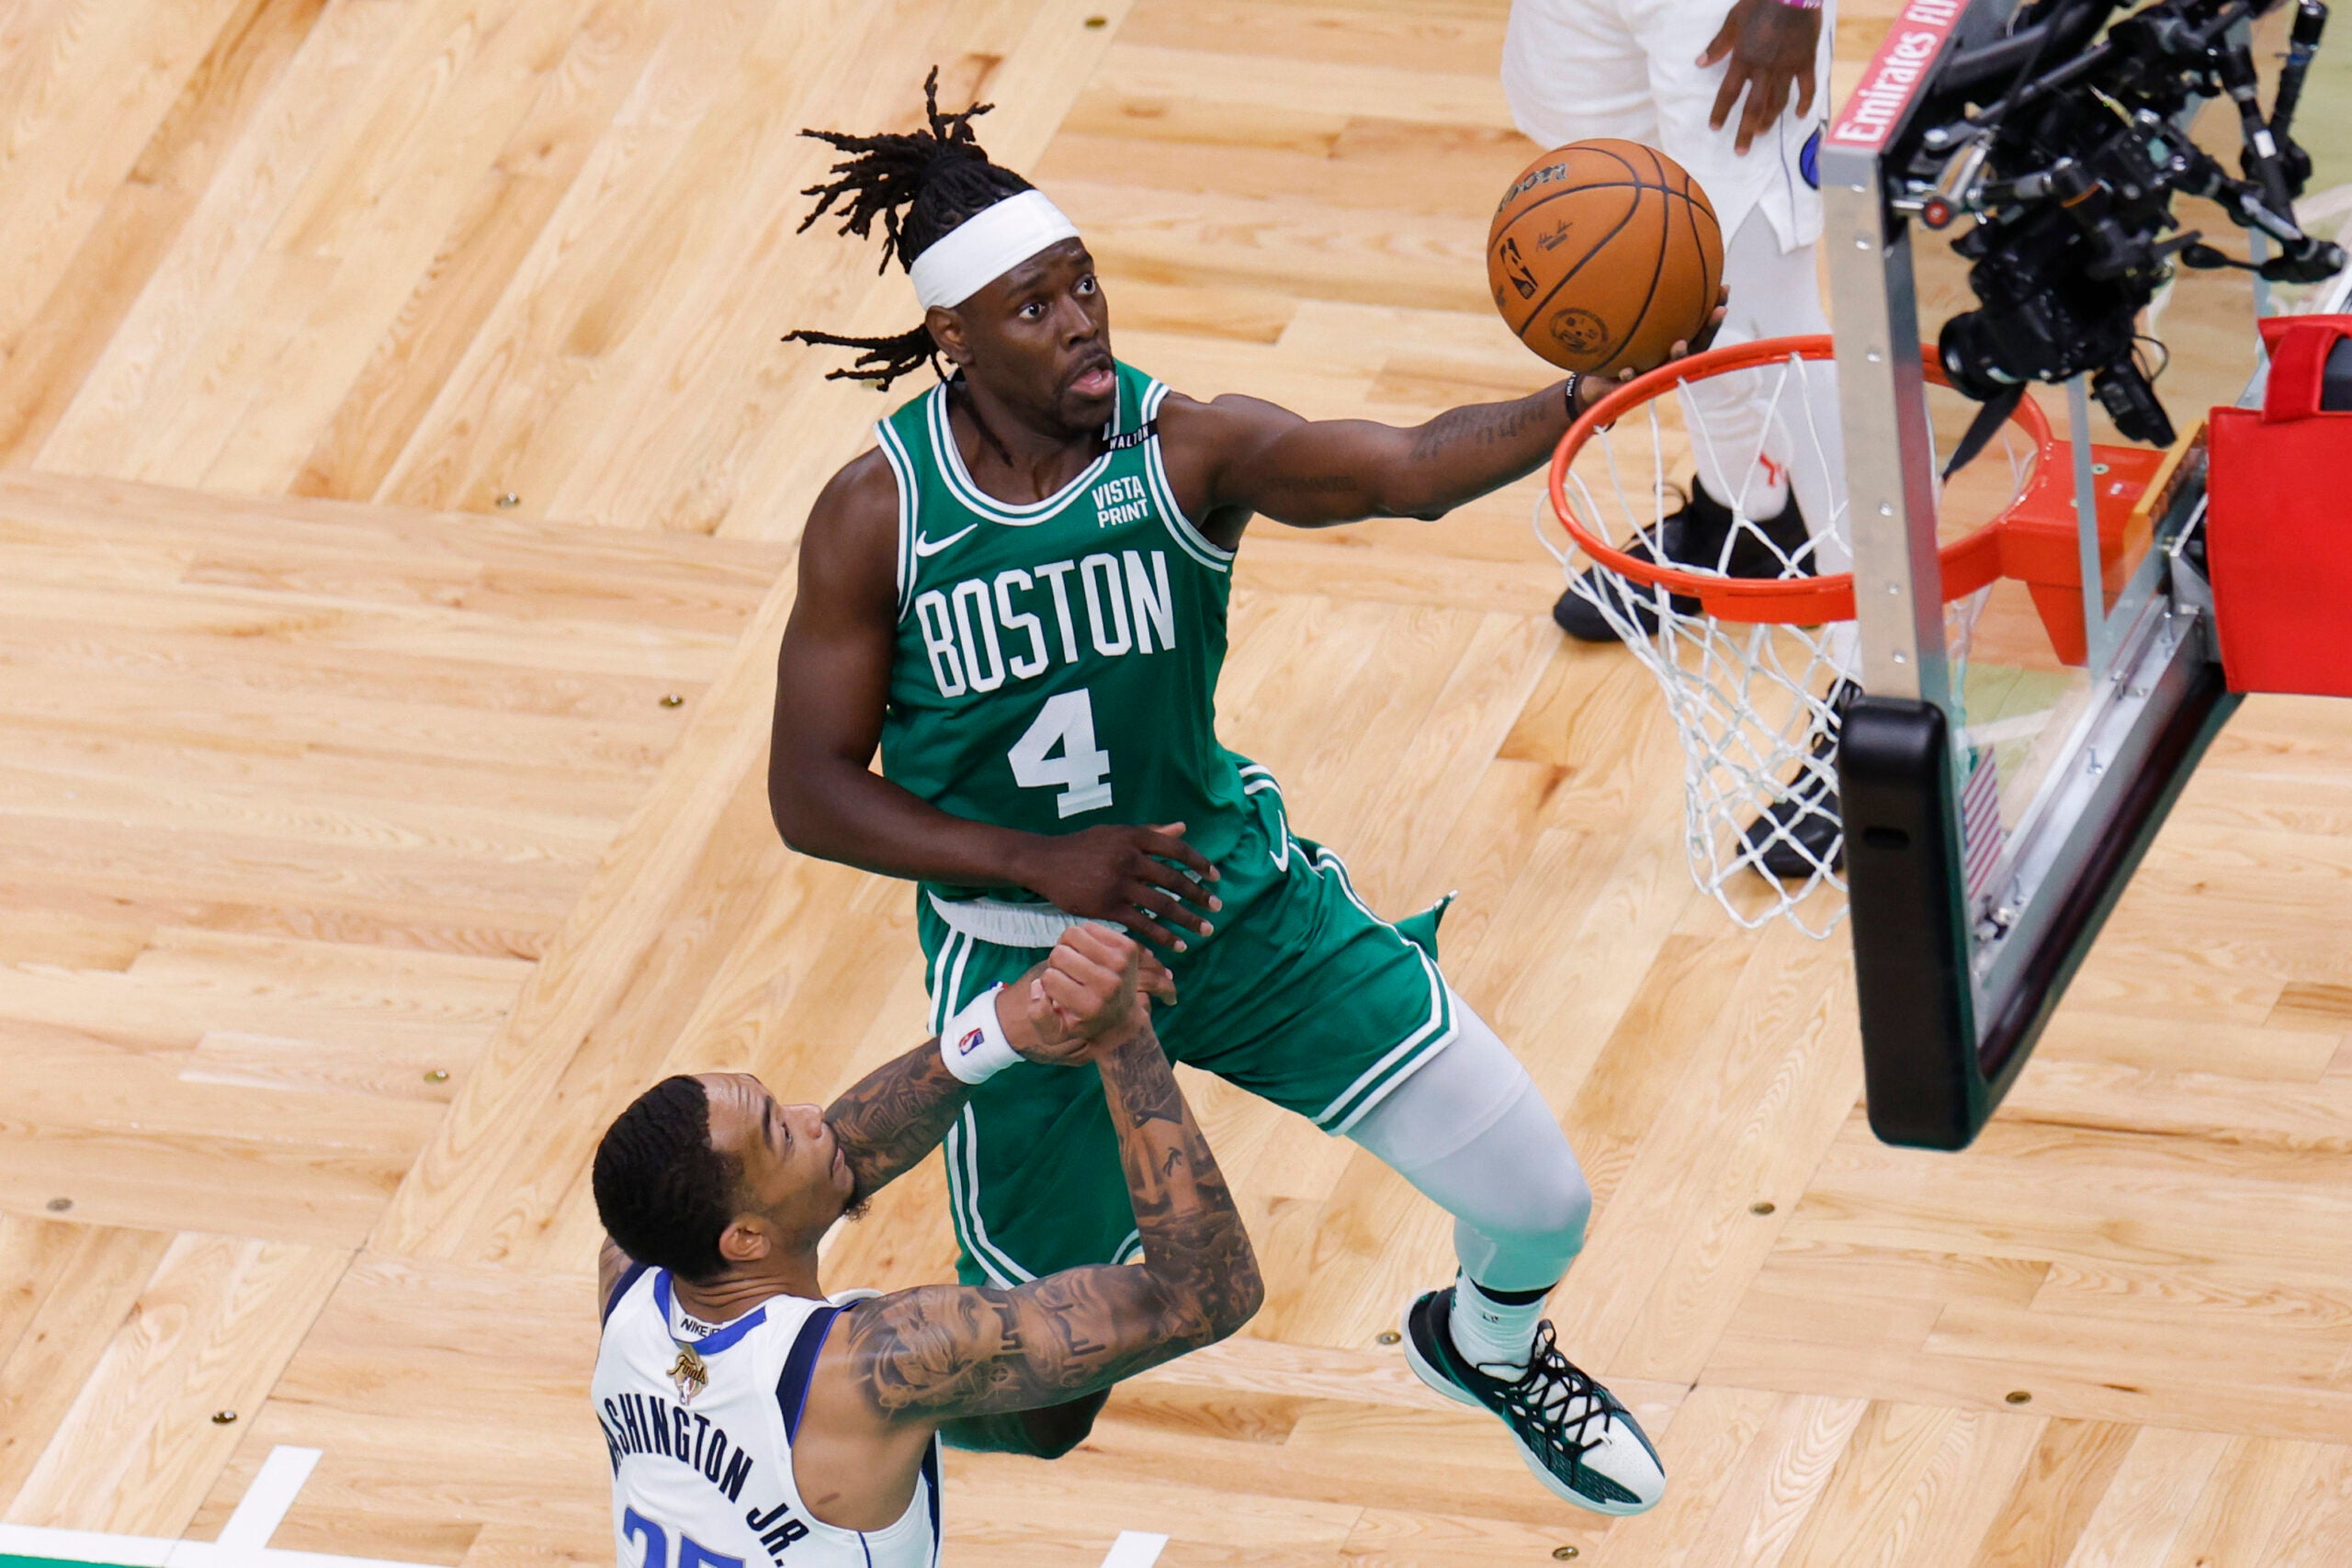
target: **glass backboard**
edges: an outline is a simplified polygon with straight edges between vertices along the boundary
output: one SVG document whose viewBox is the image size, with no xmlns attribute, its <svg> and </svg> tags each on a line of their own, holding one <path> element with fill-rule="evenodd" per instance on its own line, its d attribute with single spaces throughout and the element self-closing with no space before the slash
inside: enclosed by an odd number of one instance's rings
<svg viewBox="0 0 2352 1568">
<path fill-rule="evenodd" d="M 2132 351 L 2178 423 L 2168 441 L 2130 440 L 2116 421 L 2148 434 L 2145 416 L 2111 389 L 2093 398 L 2086 376 L 2030 388 L 2055 433 L 2003 538 L 2003 580 L 1948 604 L 1938 555 L 1966 486 L 2011 479 L 1946 468 L 1973 423 L 1973 404 L 1928 389 L 1922 362 L 1951 319 L 1981 304 L 1949 243 L 1982 221 L 1983 150 L 1961 127 L 2040 67 L 2014 37 L 2009 0 L 1910 0 L 1826 136 L 1821 160 L 1863 696 L 1845 710 L 1838 768 L 1871 1120 L 1886 1142 L 1944 1148 L 1965 1146 L 2009 1086 L 2185 782 L 2236 702 L 2222 680 L 2201 570 L 2204 410 L 2260 396 L 2256 310 L 2280 304 L 2245 271 L 2181 271 L 2138 316 L 2135 329 L 2165 347 Z M 2198 137 L 2234 148 L 2241 123 L 2227 111 L 2200 125 L 2194 99 L 2142 138 L 2162 154 Z M 2213 27 L 2284 27 L 2290 6 L 2266 18 L 2213 6 Z M 2345 279 L 2312 289 L 2312 308 L 2340 306 Z M 2204 224 L 2213 243 L 2247 247 L 2224 220 Z M 1951 82 L 1972 73 L 1981 85 L 1959 95 Z"/>
</svg>

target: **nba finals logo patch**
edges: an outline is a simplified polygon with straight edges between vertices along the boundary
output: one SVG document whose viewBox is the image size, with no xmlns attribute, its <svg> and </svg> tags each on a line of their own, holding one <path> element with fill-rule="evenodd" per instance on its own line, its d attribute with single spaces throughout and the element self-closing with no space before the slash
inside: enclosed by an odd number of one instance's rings
<svg viewBox="0 0 2352 1568">
<path fill-rule="evenodd" d="M 693 1348 L 682 1346 L 669 1374 L 678 1395 L 678 1402 L 682 1406 L 691 1404 L 693 1398 L 706 1388 L 708 1381 L 707 1364 Z"/>
</svg>

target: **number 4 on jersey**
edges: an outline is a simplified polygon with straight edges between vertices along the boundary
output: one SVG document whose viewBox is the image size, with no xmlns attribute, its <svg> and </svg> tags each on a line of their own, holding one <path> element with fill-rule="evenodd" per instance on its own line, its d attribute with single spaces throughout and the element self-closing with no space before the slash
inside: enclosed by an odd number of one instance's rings
<svg viewBox="0 0 2352 1568">
<path fill-rule="evenodd" d="M 1107 778 L 1112 765 L 1107 752 L 1097 748 L 1090 690 L 1083 688 L 1053 695 L 1043 705 L 1035 720 L 1007 754 L 1016 784 L 1023 788 L 1059 787 L 1057 808 L 1061 818 L 1112 806 L 1113 791 Z M 1058 744 L 1062 753 L 1057 757 L 1051 754 Z"/>
</svg>

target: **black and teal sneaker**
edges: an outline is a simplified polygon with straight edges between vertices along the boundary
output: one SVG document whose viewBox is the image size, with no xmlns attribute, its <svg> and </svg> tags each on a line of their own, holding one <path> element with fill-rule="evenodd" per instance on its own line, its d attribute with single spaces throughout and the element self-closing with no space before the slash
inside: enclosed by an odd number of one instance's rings
<svg viewBox="0 0 2352 1568">
<path fill-rule="evenodd" d="M 1409 1305 L 1403 1322 L 1403 1345 L 1409 1365 L 1426 1384 L 1459 1403 L 1487 1409 L 1503 1420 L 1522 1459 L 1540 1481 L 1557 1495 L 1587 1509 L 1611 1517 L 1641 1513 L 1662 1498 L 1666 1479 L 1657 1453 L 1637 1423 L 1614 1396 L 1559 1354 L 1550 1321 L 1540 1324 L 1525 1371 L 1512 1380 L 1492 1376 L 1459 1355 L 1447 1327 L 1454 1292 L 1449 1288 L 1424 1293 Z"/>
</svg>

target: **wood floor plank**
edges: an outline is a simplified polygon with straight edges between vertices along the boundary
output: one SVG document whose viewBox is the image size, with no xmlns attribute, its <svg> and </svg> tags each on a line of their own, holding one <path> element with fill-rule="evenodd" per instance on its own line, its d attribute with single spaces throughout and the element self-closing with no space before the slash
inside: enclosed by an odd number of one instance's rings
<svg viewBox="0 0 2352 1568">
<path fill-rule="evenodd" d="M 733 662 L 699 710 L 677 759 L 584 891 L 560 962 L 536 970 L 503 1034 L 456 1102 L 433 1145 L 411 1171 L 377 1235 L 378 1245 L 391 1252 L 454 1257 L 482 1213 L 504 1190 L 505 1163 L 531 1141 L 531 1113 L 551 1091 L 588 1032 L 609 1012 L 659 934 L 667 903 L 682 895 L 715 823 L 751 781 L 765 732 L 746 718 L 767 711 L 764 659 L 756 654 Z M 764 605 L 744 641 L 763 655 L 780 636 L 788 587 Z M 624 924 L 604 918 L 618 903 L 640 913 Z"/>
<path fill-rule="evenodd" d="M 5 1359 L 0 1359 L 0 1492 L 16 1500 L 107 1353 L 107 1347 L 173 1245 L 170 1232 L 78 1223 L 51 1225 L 30 1306 Z M 20 1201 L 7 1204 L 20 1211 L 33 1206 Z"/>
<path fill-rule="evenodd" d="M 209 308 L 223 288 L 234 288 L 258 262 L 284 203 L 331 143 L 336 118 L 385 57 L 409 15 L 401 6 L 371 1 L 327 7 L 308 33 L 262 116 L 240 137 L 132 306 L 38 449 L 36 467 L 102 474 L 136 444 L 126 434 L 217 324 Z"/>
<path fill-rule="evenodd" d="M 745 58 L 766 26 L 786 24 L 782 6 L 744 0 L 689 8 L 653 54 L 614 121 L 623 134 L 605 136 L 544 228 L 402 452 L 377 486 L 378 498 L 427 505 L 483 507 L 497 493 L 512 491 L 543 506 L 551 484 L 533 485 L 518 466 L 536 430 L 556 415 L 565 398 L 630 330 L 665 304 L 685 224 L 718 222 L 722 207 L 698 184 L 667 178 L 712 116 L 741 108 L 750 89 L 721 63 Z M 651 291 L 614 285 L 615 278 L 649 273 L 669 286 Z M 819 12 L 838 32 L 848 14 L 838 6 Z M 729 93 L 712 95 L 713 81 L 729 83 Z"/>
<path fill-rule="evenodd" d="M 89 1528 L 85 1521 L 101 1520 L 103 1529 L 141 1535 L 175 1536 L 187 1523 L 237 1441 L 238 1434 L 211 1418 L 216 1412 L 254 1409 L 268 1393 L 349 1260 L 345 1252 L 184 1233 L 173 1241 L 9 1508 L 11 1522 Z"/>
<path fill-rule="evenodd" d="M 2338 1550 L 2347 1523 L 2352 1523 L 2352 1445 L 2330 1446 L 2316 1456 L 2302 1485 L 2295 1492 L 2260 1562 L 2283 1568 L 2315 1568 Z"/>
<path fill-rule="evenodd" d="M 799 130 L 911 129 L 933 63 L 949 107 L 991 98 L 982 142 L 1076 216 L 1102 268 L 1119 355 L 1194 398 L 1234 392 L 1402 426 L 1549 384 L 1489 308 L 1481 250 L 1494 196 L 1528 157 L 1496 77 L 1506 0 L 24 0 L 0 18 L 0 216 L 14 216 L 0 351 L 0 1510 L 14 1519 L 212 1540 L 277 1443 L 325 1451 L 273 1544 L 461 1568 L 559 1568 L 610 1553 L 606 1468 L 582 1409 L 597 1219 L 584 1171 L 605 1120 L 662 1073 L 727 1067 L 818 1100 L 921 1037 L 927 1009 L 911 888 L 783 849 L 763 783 L 777 639 L 797 590 L 790 557 L 815 494 L 900 400 L 827 378 L 844 354 L 777 340 L 794 327 L 895 333 L 917 312 L 873 243 L 799 223 L 836 153 Z M 1163 1563 L 1499 1565 L 1568 1549 L 1611 1568 L 2337 1564 L 2352 1510 L 2347 1174 L 2352 1132 L 2352 705 L 2256 696 L 2215 742 L 1996 1121 L 1960 1156 L 1884 1148 L 1861 1116 L 1848 940 L 1740 930 L 1771 895 L 1743 880 L 1711 898 L 1689 876 L 1680 744 L 1650 674 L 1620 649 L 1561 639 L 1546 613 L 1565 581 L 1532 476 L 1428 522 L 1251 530 L 1236 565 L 1219 733 L 1280 776 L 1292 821 L 1343 855 L 1372 908 L 1396 916 L 1458 888 L 1442 941 L 1451 982 L 1517 1052 L 1578 1148 L 1598 1201 L 1589 1246 L 1550 1306 L 1563 1338 L 1657 1437 L 1672 1481 L 1658 1510 L 1608 1521 L 1538 1488 L 1492 1422 L 1429 1391 L 1380 1334 L 1453 1264 L 1448 1219 L 1367 1154 L 1220 1081 L 1183 1073 L 1264 1260 L 1269 1303 L 1242 1334 L 1117 1390 L 1092 1439 L 1061 1461 L 949 1456 L 950 1561 L 1094 1568 L 1125 1529 L 1169 1534 Z M 891 1287 L 945 1277 L 956 1253 L 936 1157 L 825 1244 L 827 1281 Z M 2166 305 L 2175 408 L 2231 397 L 2253 355 L 2244 278 L 2197 275 Z M 1898 7 L 1855 0 L 1835 41 L 1832 85 L 1849 89 Z M 1920 246 L 1923 320 L 1963 308 L 1964 265 Z"/>
<path fill-rule="evenodd" d="M 1720 1502 L 1698 1529 L 1673 1545 L 1689 1563 L 1732 1562 L 1778 1568 L 1824 1495 L 1840 1457 L 1869 1411 L 1867 1401 L 1793 1397 L 1777 1400 L 1738 1463 Z"/>
<path fill-rule="evenodd" d="M 2321 1446 L 2268 1438 L 2233 1439 L 2165 1561 L 2166 1568 L 2211 1568 L 2232 1562 L 2261 1562 L 2304 1481 L 2329 1450 Z"/>
<path fill-rule="evenodd" d="M 325 0 L 244 0 L 224 24 L 139 157 L 130 176 L 109 194 L 106 207 L 39 308 L 16 332 L 0 381 L 0 461 L 21 464 L 43 443 L 217 173 L 324 7 Z"/>
<path fill-rule="evenodd" d="M 2187 1433 L 2153 1427 L 2142 1429 L 2066 1562 L 2068 1568 L 2125 1568 L 2125 1564 L 2163 1562 L 2212 1478 L 2228 1446 L 2228 1439 L 2211 1433 Z"/>
<path fill-rule="evenodd" d="M 40 46 L 24 51 L 0 88 L 0 121 L 7 128 L 0 161 L 0 222 L 20 237 L 7 262 L 7 302 L 0 307 L 0 342 L 14 338 L 50 293 L 119 184 L 132 175 L 142 148 L 198 68 L 235 9 L 236 0 L 208 0 L 158 10 L 137 0 L 89 0 L 51 10 Z"/>
<path fill-rule="evenodd" d="M 2068 1562 L 2092 1517 L 2109 1490 L 2137 1433 L 2122 1425 L 2059 1419 L 2043 1426 L 2032 1453 L 1975 1554 L 1974 1568 L 2016 1568 Z"/>
</svg>

